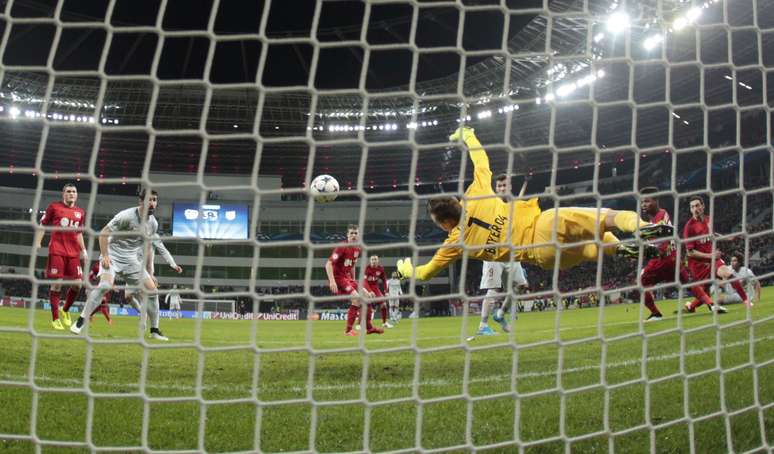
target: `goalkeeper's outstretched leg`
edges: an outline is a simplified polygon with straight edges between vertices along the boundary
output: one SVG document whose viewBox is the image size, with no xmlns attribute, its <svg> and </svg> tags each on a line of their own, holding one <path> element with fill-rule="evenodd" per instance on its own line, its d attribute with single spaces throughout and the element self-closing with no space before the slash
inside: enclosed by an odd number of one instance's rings
<svg viewBox="0 0 774 454">
<path fill-rule="evenodd" d="M 534 238 L 532 244 L 539 245 L 530 249 L 533 263 L 545 269 L 553 269 L 557 261 L 555 256 L 559 255 L 558 265 L 560 269 L 567 269 L 584 262 L 596 262 L 599 258 L 599 246 L 596 242 L 562 248 L 561 245 L 596 240 L 598 233 L 601 238 L 602 253 L 609 256 L 617 255 L 636 259 L 639 255 L 639 247 L 632 243 L 622 243 L 611 230 L 616 230 L 629 233 L 635 233 L 639 230 L 640 238 L 647 240 L 673 234 L 671 226 L 648 223 L 641 221 L 638 213 L 631 211 L 621 211 L 604 208 L 561 208 L 542 212 L 536 220 Z M 659 255 L 658 249 L 654 245 L 644 244 L 644 259 L 648 260 Z M 553 236 L 554 226 L 556 229 L 555 240 Z M 552 245 L 557 242 L 559 247 Z"/>
</svg>

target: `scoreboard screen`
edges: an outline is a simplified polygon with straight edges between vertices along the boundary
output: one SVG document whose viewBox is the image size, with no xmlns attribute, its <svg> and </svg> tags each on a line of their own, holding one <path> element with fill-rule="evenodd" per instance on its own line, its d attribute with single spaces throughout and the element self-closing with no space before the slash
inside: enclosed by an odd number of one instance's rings
<svg viewBox="0 0 774 454">
<path fill-rule="evenodd" d="M 248 239 L 248 204 L 209 204 L 201 205 L 194 203 L 174 203 L 173 209 L 172 233 L 173 237 L 211 239 Z"/>
</svg>

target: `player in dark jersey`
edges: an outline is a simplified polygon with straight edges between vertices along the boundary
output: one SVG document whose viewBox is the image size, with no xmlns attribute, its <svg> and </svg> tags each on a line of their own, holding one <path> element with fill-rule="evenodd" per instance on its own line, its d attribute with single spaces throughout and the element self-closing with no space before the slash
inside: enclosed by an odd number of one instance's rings
<svg viewBox="0 0 774 454">
<path fill-rule="evenodd" d="M 364 271 L 364 288 L 374 294 L 376 298 L 383 298 L 387 293 L 387 287 L 386 283 L 387 279 L 384 268 L 380 265 L 378 255 L 372 255 L 369 259 L 369 264 Z M 388 313 L 387 302 L 384 298 L 376 301 L 373 305 L 380 308 L 382 320 L 382 325 L 385 329 L 394 327 L 388 322 Z"/>
<path fill-rule="evenodd" d="M 68 313 L 63 311 L 61 322 L 59 307 L 62 289 L 61 280 L 80 281 L 83 277 L 83 271 L 82 260 L 88 257 L 82 233 L 82 229 L 85 222 L 85 211 L 76 205 L 78 197 L 78 191 L 74 184 L 68 183 L 62 188 L 62 200 L 49 205 L 40 220 L 40 225 L 50 227 L 51 237 L 48 246 L 48 257 L 45 274 L 47 279 L 56 280 L 50 285 L 49 295 L 52 317 L 52 325 L 54 329 L 63 330 L 62 320 L 67 327 L 72 324 Z M 65 305 L 69 308 L 80 292 L 80 284 L 75 283 L 70 285 L 65 297 Z M 34 243 L 35 248 L 40 249 L 47 229 L 38 229 L 35 234 Z"/>
<path fill-rule="evenodd" d="M 348 310 L 345 335 L 350 336 L 357 336 L 356 332 L 352 329 L 355 319 L 359 316 L 366 321 L 367 334 L 383 333 L 382 329 L 373 327 L 371 321 L 371 308 L 364 309 L 361 300 L 358 290 L 358 286 L 355 274 L 355 268 L 357 261 L 361 254 L 360 247 L 351 245 L 359 240 L 359 228 L 355 225 L 349 225 L 347 232 L 347 241 L 334 249 L 325 266 L 331 292 L 336 295 L 345 295 L 351 297 L 351 304 Z M 365 296 L 374 297 L 373 293 L 364 289 Z"/>
<path fill-rule="evenodd" d="M 705 206 L 703 200 L 699 195 L 690 198 L 691 217 L 684 227 L 683 236 L 685 243 L 689 274 L 692 281 L 697 282 L 710 280 L 714 277 L 725 280 L 731 279 L 734 275 L 733 271 L 719 256 L 719 251 L 714 251 L 710 226 L 710 217 L 705 214 Z M 738 280 L 729 282 L 747 307 L 750 304 L 747 294 Z M 703 301 L 695 300 L 686 304 L 687 312 L 693 312 L 697 306 L 701 305 Z M 702 286 L 709 284 L 705 281 Z"/>
<path fill-rule="evenodd" d="M 675 278 L 677 263 L 677 251 L 673 242 L 668 240 L 657 243 L 661 256 L 649 260 L 642 270 L 640 279 L 643 287 L 652 287 L 660 283 L 673 282 Z M 660 208 L 658 200 L 654 195 L 659 190 L 654 187 L 646 187 L 641 190 L 641 209 L 644 219 L 652 224 L 668 225 L 672 226 L 671 220 L 668 213 L 665 209 Z M 646 289 L 644 293 L 644 303 L 651 313 L 645 321 L 649 322 L 661 320 L 663 316 L 655 304 L 653 293 Z M 693 286 L 691 291 L 695 297 L 712 307 L 712 300 L 701 286 Z M 689 281 L 688 273 L 684 266 L 680 266 L 679 273 L 680 282 L 686 285 Z"/>
</svg>

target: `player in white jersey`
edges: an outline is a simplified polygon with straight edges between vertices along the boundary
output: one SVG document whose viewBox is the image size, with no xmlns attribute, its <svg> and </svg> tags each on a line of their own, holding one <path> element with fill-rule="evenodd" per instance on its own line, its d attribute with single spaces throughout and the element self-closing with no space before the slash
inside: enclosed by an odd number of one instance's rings
<svg viewBox="0 0 774 454">
<path fill-rule="evenodd" d="M 80 317 L 70 328 L 73 333 L 80 334 L 87 317 L 100 303 L 103 297 L 112 287 L 116 277 L 122 278 L 130 289 L 139 289 L 147 295 L 146 308 L 151 325 L 151 336 L 158 340 L 168 340 L 158 328 L 159 316 L 158 284 L 153 276 L 152 255 L 150 251 L 145 252 L 150 246 L 146 240 L 159 250 L 169 265 L 179 273 L 183 270 L 177 265 L 157 235 L 158 223 L 153 214 L 158 202 L 158 195 L 156 191 L 147 192 L 143 190 L 139 195 L 139 206 L 120 211 L 101 231 L 99 238 L 100 255 L 99 284 L 89 294 Z M 126 298 L 137 298 L 137 291 L 129 290 Z"/>
<path fill-rule="evenodd" d="M 398 272 L 393 272 L 390 279 L 387 281 L 388 293 L 388 302 L 390 315 L 390 319 L 396 323 L 401 319 L 400 304 L 400 296 L 403 295 L 401 283 L 398 277 Z"/>
<path fill-rule="evenodd" d="M 751 269 L 743 265 L 743 257 L 739 254 L 734 254 L 731 259 L 731 267 L 733 271 L 733 277 L 729 280 L 739 280 L 745 288 L 747 294 L 750 298 L 751 306 L 754 301 L 759 301 L 760 297 L 761 287 L 760 283 Z M 742 299 L 732 286 L 730 282 L 723 283 L 723 281 L 718 282 L 719 288 L 719 303 L 726 304 L 743 303 Z"/>
<path fill-rule="evenodd" d="M 151 238 L 151 247 L 147 258 L 140 256 L 140 262 L 145 263 L 147 272 L 158 288 L 158 282 L 155 277 L 154 258 L 154 251 L 158 251 L 169 265 L 176 270 L 178 268 L 173 258 L 163 243 L 159 235 L 156 233 Z M 128 304 L 138 312 L 140 318 L 142 331 L 144 331 L 146 323 L 148 317 L 154 309 L 150 303 L 147 307 L 147 311 L 143 310 L 141 303 L 142 296 L 139 292 L 139 288 L 134 288 L 128 287 L 125 291 L 125 298 Z M 158 325 L 157 328 L 151 335 L 155 338 L 159 339 L 158 330 Z"/>
<path fill-rule="evenodd" d="M 165 298 L 165 303 L 168 304 L 169 310 L 172 311 L 176 310 L 179 311 L 181 310 L 180 301 L 181 303 L 181 297 L 179 292 L 177 289 L 177 285 L 174 285 L 172 289 L 168 292 Z"/>
<path fill-rule="evenodd" d="M 481 306 L 481 319 L 477 335 L 489 336 L 497 334 L 488 326 L 489 313 L 502 295 L 502 272 L 507 266 L 513 274 L 514 282 L 519 288 L 527 287 L 526 275 L 520 262 L 515 262 L 511 265 L 500 262 L 488 262 L 484 261 L 482 271 L 482 277 L 480 285 L 480 290 L 487 290 Z M 497 309 L 493 319 L 500 324 L 504 332 L 510 332 L 510 327 L 504 315 L 509 299 L 505 298 L 501 307 Z M 495 192 L 504 196 L 510 192 L 508 175 L 501 174 L 496 177 Z M 518 195 L 522 197 L 526 191 L 527 182 L 526 179 Z"/>
</svg>

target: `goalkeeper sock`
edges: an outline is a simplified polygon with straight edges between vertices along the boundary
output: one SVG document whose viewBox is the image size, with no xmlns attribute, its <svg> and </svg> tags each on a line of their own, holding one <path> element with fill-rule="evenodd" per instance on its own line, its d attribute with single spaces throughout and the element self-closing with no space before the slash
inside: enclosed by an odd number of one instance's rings
<svg viewBox="0 0 774 454">
<path fill-rule="evenodd" d="M 60 291 L 50 290 L 49 293 L 50 307 L 52 315 L 52 321 L 55 321 L 59 319 L 59 307 L 61 295 L 60 297 Z"/>
<path fill-rule="evenodd" d="M 359 313 L 359 307 L 352 305 L 351 304 L 347 313 L 347 317 L 346 328 L 345 333 L 352 331 L 353 326 L 354 322 L 357 317 Z"/>
<path fill-rule="evenodd" d="M 68 312 L 73 303 L 80 292 L 72 288 L 69 288 L 66 297 L 65 303 L 62 309 L 63 309 L 64 312 Z"/>
<path fill-rule="evenodd" d="M 642 221 L 641 220 L 639 214 L 633 211 L 618 211 L 614 218 L 614 222 L 617 229 L 626 232 L 635 232 L 638 226 L 642 227 L 643 226 L 648 224 Z"/>
</svg>

